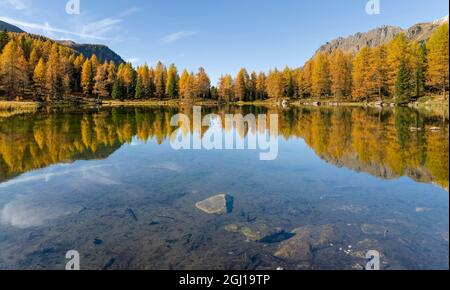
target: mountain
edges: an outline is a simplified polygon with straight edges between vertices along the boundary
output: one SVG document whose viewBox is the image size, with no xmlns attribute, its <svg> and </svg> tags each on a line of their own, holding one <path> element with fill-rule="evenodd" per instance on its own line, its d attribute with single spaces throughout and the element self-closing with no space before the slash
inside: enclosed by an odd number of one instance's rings
<svg viewBox="0 0 450 290">
<path fill-rule="evenodd" d="M 341 37 L 333 40 L 321 46 L 318 51 L 321 52 L 331 52 L 335 49 L 340 49 L 346 52 L 357 52 L 365 46 L 373 47 L 388 43 L 400 33 L 404 33 L 410 39 L 416 41 L 427 41 L 436 28 L 448 21 L 448 16 L 431 22 L 417 24 L 407 29 L 403 29 L 397 26 L 385 26 L 371 30 L 365 33 L 360 32 L 346 38 Z"/>
<path fill-rule="evenodd" d="M 24 31 L 17 27 L 8 23 L 4 22 L 0 20 L 0 31 L 5 31 L 19 33 L 23 33 Z"/>
<path fill-rule="evenodd" d="M 106 60 L 109 61 L 113 60 L 116 64 L 120 64 L 125 62 L 120 56 L 108 47 L 104 45 L 92 44 L 79 44 L 72 41 L 66 41 L 59 41 L 59 43 L 63 45 L 71 48 L 89 58 L 94 54 L 96 55 L 98 59 L 102 62 Z"/>
<path fill-rule="evenodd" d="M 92 44 L 79 44 L 72 41 L 58 41 L 61 45 L 69 47 L 89 58 L 94 54 L 98 57 L 98 59 L 102 62 L 106 60 L 109 61 L 113 60 L 116 64 L 120 64 L 125 62 L 121 57 L 108 47 L 104 45 Z M 5 31 L 16 33 L 27 33 L 19 28 L 6 22 L 0 21 L 0 31 L 7 30 Z"/>
</svg>

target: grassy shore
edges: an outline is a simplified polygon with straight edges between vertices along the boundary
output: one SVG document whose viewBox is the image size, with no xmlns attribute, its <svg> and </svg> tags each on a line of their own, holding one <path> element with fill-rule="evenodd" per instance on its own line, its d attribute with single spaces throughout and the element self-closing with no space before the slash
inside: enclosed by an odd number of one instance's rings
<svg viewBox="0 0 450 290">
<path fill-rule="evenodd" d="M 87 105 L 91 105 L 107 107 L 123 107 L 168 106 L 187 106 L 191 105 L 206 106 L 214 106 L 225 105 L 219 101 L 198 99 L 193 101 L 186 101 L 174 99 L 170 100 L 161 100 L 157 99 L 143 100 L 104 100 L 98 104 L 95 99 L 87 98 L 75 103 L 68 101 L 61 101 L 53 103 L 42 103 L 30 101 L 0 101 L 0 112 L 17 113 L 33 112 L 42 106 L 58 107 L 62 106 L 66 107 L 75 105 L 79 106 Z M 230 103 L 227 105 L 246 106 L 262 106 L 271 108 L 275 107 L 298 106 L 313 106 L 330 107 L 343 106 L 366 107 L 395 107 L 394 100 L 383 100 L 383 102 L 371 101 L 373 102 L 362 102 L 348 101 L 331 98 L 325 99 L 289 100 L 270 100 L 246 102 L 238 102 Z M 449 105 L 448 100 L 444 100 L 442 96 L 435 95 L 433 96 L 426 96 L 421 98 L 415 102 L 409 104 L 408 106 L 416 109 L 432 111 L 441 114 L 443 110 L 448 114 Z"/>
</svg>

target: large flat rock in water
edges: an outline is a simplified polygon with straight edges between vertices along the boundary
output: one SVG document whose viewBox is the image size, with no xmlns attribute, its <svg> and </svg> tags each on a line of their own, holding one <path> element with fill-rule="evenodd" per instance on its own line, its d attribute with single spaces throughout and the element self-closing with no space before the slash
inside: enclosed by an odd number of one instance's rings
<svg viewBox="0 0 450 290">
<path fill-rule="evenodd" d="M 222 214 L 231 213 L 233 209 L 233 197 L 225 194 L 218 194 L 220 195 L 213 196 L 209 198 L 202 201 L 196 203 L 196 207 L 202 211 L 208 214 Z"/>
<path fill-rule="evenodd" d="M 327 245 L 334 237 L 334 229 L 332 225 L 325 225 L 321 226 L 308 226 L 297 228 L 291 232 L 295 234 L 292 238 L 282 242 L 275 254 L 276 257 L 294 260 L 302 261 L 306 261 L 312 258 L 314 249 Z"/>
</svg>

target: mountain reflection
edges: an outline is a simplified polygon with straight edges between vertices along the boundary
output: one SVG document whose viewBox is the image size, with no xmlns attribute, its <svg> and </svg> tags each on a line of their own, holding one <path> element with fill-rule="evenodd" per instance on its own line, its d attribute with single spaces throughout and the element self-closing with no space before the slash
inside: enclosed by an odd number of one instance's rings
<svg viewBox="0 0 450 290">
<path fill-rule="evenodd" d="M 419 182 L 434 183 L 448 190 L 449 172 L 448 155 L 449 151 L 448 128 L 448 120 L 443 121 L 442 117 L 425 115 L 411 109 L 403 108 L 391 110 L 339 107 L 333 108 L 290 108 L 284 110 L 250 107 L 203 108 L 203 115 L 215 113 L 223 117 L 227 114 L 279 114 L 279 135 L 287 140 L 291 138 L 301 138 L 324 160 L 339 167 L 345 167 L 386 179 L 408 176 Z M 135 137 L 142 141 L 154 140 L 159 144 L 167 142 L 175 128 L 170 126 L 170 118 L 177 113 L 192 115 L 192 107 L 154 107 L 150 108 L 121 108 L 71 111 L 55 110 L 45 110 L 32 114 L 0 118 L 0 183 L 26 172 L 58 163 L 68 163 L 78 160 L 105 159 L 124 144 L 130 144 Z M 238 132 L 239 137 L 245 137 L 248 133 L 248 128 L 243 132 Z M 203 126 L 201 134 L 209 129 Z"/>
</svg>

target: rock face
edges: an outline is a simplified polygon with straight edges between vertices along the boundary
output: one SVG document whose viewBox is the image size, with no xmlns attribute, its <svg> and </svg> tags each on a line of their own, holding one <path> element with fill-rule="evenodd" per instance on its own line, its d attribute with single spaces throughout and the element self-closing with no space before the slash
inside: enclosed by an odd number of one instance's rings
<svg viewBox="0 0 450 290">
<path fill-rule="evenodd" d="M 291 231 L 296 235 L 291 238 L 281 243 L 278 249 L 275 253 L 276 258 L 277 257 L 298 261 L 307 261 L 314 257 L 313 256 L 314 249 L 322 247 L 328 245 L 332 241 L 334 234 L 334 228 L 330 225 L 325 225 L 321 226 L 307 226 L 298 228 Z"/>
<path fill-rule="evenodd" d="M 104 45 L 94 44 L 79 44 L 72 41 L 59 41 L 59 43 L 63 45 L 71 48 L 89 58 L 95 54 L 101 62 L 108 61 L 113 61 L 117 65 L 121 64 L 125 62 L 120 56 L 108 47 Z"/>
<path fill-rule="evenodd" d="M 233 209 L 233 205 L 234 201 L 233 197 L 225 194 L 221 194 L 214 196 L 202 201 L 196 203 L 196 207 L 202 211 L 208 214 L 222 214 L 231 213 Z"/>
<path fill-rule="evenodd" d="M 378 45 L 386 44 L 396 37 L 399 33 L 405 33 L 406 37 L 415 41 L 427 41 L 436 28 L 448 21 L 448 16 L 432 22 L 417 24 L 407 29 L 403 29 L 396 26 L 385 26 L 371 30 L 365 33 L 357 33 L 346 38 L 341 37 L 331 41 L 322 46 L 318 51 L 331 53 L 335 49 L 342 49 L 344 52 L 355 53 L 366 46 L 371 47 L 380 46 Z"/>
</svg>

